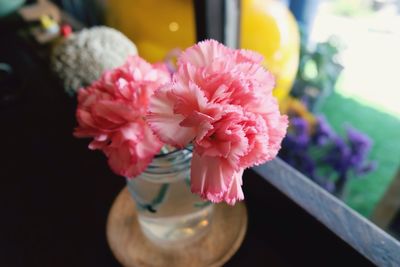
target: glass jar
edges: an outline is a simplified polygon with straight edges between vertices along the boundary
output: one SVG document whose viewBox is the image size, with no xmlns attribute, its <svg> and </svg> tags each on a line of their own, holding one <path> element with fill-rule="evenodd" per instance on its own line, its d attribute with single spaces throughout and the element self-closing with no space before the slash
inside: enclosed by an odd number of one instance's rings
<svg viewBox="0 0 400 267">
<path fill-rule="evenodd" d="M 213 211 L 213 205 L 209 202 L 204 201 L 198 196 L 192 193 L 190 189 L 190 168 L 192 153 L 189 149 L 182 149 L 164 153 L 156 156 L 146 170 L 136 178 L 128 179 L 128 190 L 135 201 L 138 212 L 138 220 L 142 230 L 148 239 L 158 245 L 185 244 L 198 239 L 206 233 L 211 222 Z"/>
</svg>

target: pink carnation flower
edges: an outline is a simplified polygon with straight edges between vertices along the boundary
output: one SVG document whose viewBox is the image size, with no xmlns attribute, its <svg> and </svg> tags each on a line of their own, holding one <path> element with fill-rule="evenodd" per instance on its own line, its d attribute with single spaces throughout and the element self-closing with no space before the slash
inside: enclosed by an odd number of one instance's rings
<svg viewBox="0 0 400 267">
<path fill-rule="evenodd" d="M 90 137 L 94 140 L 89 144 L 89 149 L 100 149 L 107 155 L 109 165 L 115 173 L 128 177 L 135 177 L 144 170 L 161 148 L 162 143 L 153 133 L 144 119 L 149 102 L 150 97 L 158 87 L 170 81 L 170 75 L 166 67 L 160 64 L 152 65 L 137 56 L 130 57 L 123 66 L 104 73 L 100 79 L 86 88 L 80 89 L 78 96 L 78 106 L 76 114 L 79 126 L 75 129 L 74 136 L 79 137 Z"/>
<path fill-rule="evenodd" d="M 251 51 L 230 49 L 215 41 L 207 40 L 187 49 L 178 60 L 178 71 L 174 73 L 172 82 L 157 90 L 150 101 L 149 110 L 147 120 L 154 132 L 163 142 L 180 147 L 192 142 L 194 147 L 191 171 L 191 187 L 193 192 L 197 193 L 204 198 L 216 202 L 226 201 L 230 205 L 244 198 L 241 187 L 242 183 L 242 174 L 244 169 L 271 160 L 276 156 L 287 128 L 287 117 L 280 114 L 276 99 L 271 95 L 274 84 L 273 76 L 261 66 L 262 56 Z"/>
</svg>

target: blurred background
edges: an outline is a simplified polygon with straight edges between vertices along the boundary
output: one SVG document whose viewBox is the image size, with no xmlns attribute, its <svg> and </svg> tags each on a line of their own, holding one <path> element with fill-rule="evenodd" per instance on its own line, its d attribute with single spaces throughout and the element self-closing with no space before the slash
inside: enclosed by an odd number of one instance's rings
<svg viewBox="0 0 400 267">
<path fill-rule="evenodd" d="M 288 135 L 283 143 L 280 157 L 325 189 L 340 198 L 353 209 L 394 234 L 400 229 L 400 178 L 399 174 L 400 158 L 400 0 L 242 0 L 240 39 L 241 47 L 258 51 L 265 57 L 265 65 L 276 77 L 277 84 L 275 94 L 279 101 L 283 112 L 289 114 L 291 122 Z M 104 62 L 86 51 L 85 57 L 91 60 L 83 72 L 88 71 L 94 65 L 103 67 L 84 76 L 96 78 L 104 69 L 121 64 L 122 50 L 126 53 L 137 53 L 151 62 L 164 61 L 173 66 L 178 53 L 195 42 L 195 31 L 193 2 L 189 0 L 170 0 L 166 1 L 144 0 L 54 0 L 52 5 L 49 1 L 8 1 L 0 0 L 0 15 L 3 21 L 11 21 L 16 10 L 30 26 L 17 28 L 20 35 L 31 35 L 29 39 L 49 64 L 69 95 L 73 96 L 75 91 L 92 80 L 77 79 L 76 69 L 63 55 L 70 57 L 72 53 L 81 53 L 88 47 L 95 47 L 100 51 L 107 49 L 113 50 L 107 60 L 114 62 Z M 105 41 L 112 39 L 103 27 L 99 29 L 105 38 L 90 46 L 96 38 L 85 37 L 80 30 L 105 24 L 120 31 L 132 42 L 119 50 Z M 18 92 L 3 89 L 1 97 L 2 107 L 7 106 L 18 100 Z M 14 82 L 10 77 L 11 70 L 9 65 L 1 62 L 2 84 L 4 89 Z M 61 14 L 59 18 L 47 10 L 57 9 Z M 121 44 L 117 36 L 113 45 Z M 85 55 L 79 55 L 79 61 Z"/>
</svg>

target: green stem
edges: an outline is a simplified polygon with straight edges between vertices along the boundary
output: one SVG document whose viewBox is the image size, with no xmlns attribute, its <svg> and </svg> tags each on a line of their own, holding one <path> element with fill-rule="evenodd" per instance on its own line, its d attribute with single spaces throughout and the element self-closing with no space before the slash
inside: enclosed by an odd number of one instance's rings
<svg viewBox="0 0 400 267">
<path fill-rule="evenodd" d="M 149 203 L 144 203 L 136 192 L 128 187 L 129 190 L 136 203 L 136 204 L 140 210 L 146 210 L 152 213 L 156 213 L 157 212 L 156 208 L 161 204 L 163 203 L 167 192 L 169 187 L 169 184 L 162 184 L 162 185 L 158 193 L 153 200 Z"/>
</svg>

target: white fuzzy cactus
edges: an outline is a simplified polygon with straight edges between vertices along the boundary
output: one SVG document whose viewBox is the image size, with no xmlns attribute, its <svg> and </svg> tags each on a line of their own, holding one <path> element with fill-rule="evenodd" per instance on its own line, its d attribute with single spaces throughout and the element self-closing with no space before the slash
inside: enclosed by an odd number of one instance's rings
<svg viewBox="0 0 400 267">
<path fill-rule="evenodd" d="M 102 73 L 106 70 L 112 69 L 123 64 L 128 56 L 137 54 L 137 47 L 124 35 L 115 29 L 103 26 L 98 26 L 72 34 L 55 46 L 52 55 L 51 62 L 51 66 L 53 70 L 63 82 L 65 90 L 70 94 L 74 94 L 79 88 L 89 85 L 95 80 L 99 78 Z"/>
</svg>

